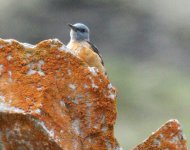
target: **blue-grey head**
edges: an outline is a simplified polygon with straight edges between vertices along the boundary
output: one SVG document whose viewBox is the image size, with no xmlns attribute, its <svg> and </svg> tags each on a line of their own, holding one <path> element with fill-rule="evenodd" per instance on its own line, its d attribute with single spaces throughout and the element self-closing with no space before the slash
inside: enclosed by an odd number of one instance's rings
<svg viewBox="0 0 190 150">
<path fill-rule="evenodd" d="M 89 35 L 90 31 L 88 27 L 85 25 L 81 23 L 77 23 L 73 24 L 68 24 L 71 29 L 70 34 L 70 36 L 71 40 L 84 41 L 89 41 L 90 39 Z"/>
</svg>

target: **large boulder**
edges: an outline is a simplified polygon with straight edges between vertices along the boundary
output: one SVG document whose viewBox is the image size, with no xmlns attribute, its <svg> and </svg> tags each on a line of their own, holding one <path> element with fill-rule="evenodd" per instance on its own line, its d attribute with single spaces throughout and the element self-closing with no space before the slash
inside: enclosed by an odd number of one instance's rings
<svg viewBox="0 0 190 150">
<path fill-rule="evenodd" d="M 26 150 L 30 149 L 41 150 L 83 150 L 87 149 L 100 150 L 117 150 L 119 147 L 114 136 L 114 126 L 116 118 L 116 93 L 114 88 L 106 76 L 93 67 L 90 67 L 84 62 L 79 59 L 58 40 L 54 39 L 43 41 L 36 45 L 32 45 L 25 43 L 21 43 L 15 40 L 6 40 L 0 39 L 0 149 L 13 150 Z"/>
</svg>

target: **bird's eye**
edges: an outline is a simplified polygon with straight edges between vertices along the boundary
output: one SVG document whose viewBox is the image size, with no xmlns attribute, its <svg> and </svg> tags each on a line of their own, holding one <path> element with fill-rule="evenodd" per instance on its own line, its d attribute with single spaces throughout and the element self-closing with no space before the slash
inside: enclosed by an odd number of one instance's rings
<svg viewBox="0 0 190 150">
<path fill-rule="evenodd" d="M 84 29 L 80 29 L 80 32 L 84 33 L 86 30 Z"/>
</svg>

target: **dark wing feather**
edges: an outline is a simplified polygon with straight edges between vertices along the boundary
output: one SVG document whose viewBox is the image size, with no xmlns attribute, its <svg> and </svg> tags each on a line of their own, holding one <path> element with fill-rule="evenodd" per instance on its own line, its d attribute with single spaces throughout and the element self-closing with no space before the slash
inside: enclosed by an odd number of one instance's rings
<svg viewBox="0 0 190 150">
<path fill-rule="evenodd" d="M 102 65 L 104 66 L 104 63 L 101 55 L 97 47 L 89 41 L 87 41 L 90 45 L 93 51 L 98 54 L 101 60 Z"/>
</svg>

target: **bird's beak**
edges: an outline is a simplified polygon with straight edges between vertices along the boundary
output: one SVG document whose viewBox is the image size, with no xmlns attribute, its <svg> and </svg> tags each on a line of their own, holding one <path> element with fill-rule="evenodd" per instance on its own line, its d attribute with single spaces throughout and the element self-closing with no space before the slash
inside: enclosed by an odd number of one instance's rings
<svg viewBox="0 0 190 150">
<path fill-rule="evenodd" d="M 68 24 L 69 27 L 75 31 L 77 31 L 77 28 L 71 24 Z"/>
</svg>

